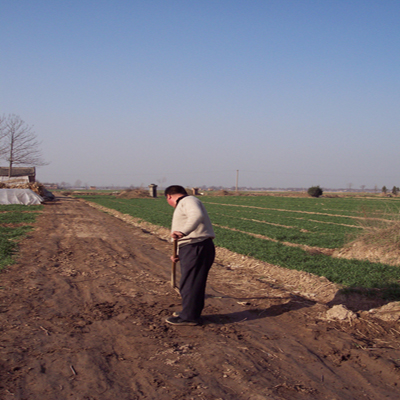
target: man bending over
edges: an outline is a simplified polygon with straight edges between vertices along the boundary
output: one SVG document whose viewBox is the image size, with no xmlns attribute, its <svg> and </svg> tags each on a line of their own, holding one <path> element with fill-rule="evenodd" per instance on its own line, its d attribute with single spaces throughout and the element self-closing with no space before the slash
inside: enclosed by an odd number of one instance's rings
<svg viewBox="0 0 400 400">
<path fill-rule="evenodd" d="M 206 283 L 209 271 L 214 261 L 215 255 L 215 250 L 213 239 L 215 236 L 211 222 L 206 210 L 201 202 L 197 197 L 188 195 L 185 189 L 182 186 L 174 185 L 165 189 L 165 196 L 169 205 L 175 208 L 172 220 L 171 235 L 172 239 L 178 241 L 178 255 L 175 259 L 171 257 L 173 262 L 180 261 L 181 271 L 180 288 L 179 288 L 182 299 L 182 311 L 179 313 L 174 313 L 172 317 L 167 318 L 166 322 L 173 325 L 197 325 L 201 323 L 200 317 L 204 306 Z"/>
</svg>

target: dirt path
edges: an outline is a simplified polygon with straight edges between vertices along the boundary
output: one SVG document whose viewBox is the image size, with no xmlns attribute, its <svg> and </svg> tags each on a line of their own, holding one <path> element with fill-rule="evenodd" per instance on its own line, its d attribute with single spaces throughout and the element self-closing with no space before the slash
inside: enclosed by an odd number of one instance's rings
<svg viewBox="0 0 400 400">
<path fill-rule="evenodd" d="M 1 335 L 0 398 L 4 400 L 60 400 L 65 399 L 96 400 L 173 399 L 245 399 L 250 400 L 273 399 L 399 399 L 400 370 L 399 327 L 392 323 L 378 323 L 365 315 L 352 322 L 330 322 L 319 319 L 329 307 L 285 290 L 276 280 L 244 275 L 239 269 L 217 264 L 212 271 L 204 315 L 204 325 L 197 327 L 173 327 L 164 323 L 164 319 L 180 307 L 180 299 L 169 285 L 171 247 L 169 243 L 76 200 L 62 197 L 52 204 L 47 204 L 31 235 L 22 242 L 20 260 L 0 276 L 0 329 Z"/>
</svg>

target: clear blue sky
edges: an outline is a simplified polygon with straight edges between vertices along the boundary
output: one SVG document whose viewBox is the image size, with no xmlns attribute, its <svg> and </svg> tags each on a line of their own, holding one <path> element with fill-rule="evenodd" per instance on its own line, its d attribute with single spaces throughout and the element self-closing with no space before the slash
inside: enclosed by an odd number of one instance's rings
<svg viewBox="0 0 400 400">
<path fill-rule="evenodd" d="M 16 114 L 33 126 L 49 165 L 37 169 L 38 179 L 43 182 L 82 182 L 91 185 L 120 185 L 177 184 L 193 186 L 210 185 L 234 186 L 239 169 L 239 186 L 276 187 L 306 187 L 317 185 L 330 188 L 400 186 L 400 2 L 396 0 L 303 0 L 106 0 L 0 0 L 0 114 Z"/>
</svg>

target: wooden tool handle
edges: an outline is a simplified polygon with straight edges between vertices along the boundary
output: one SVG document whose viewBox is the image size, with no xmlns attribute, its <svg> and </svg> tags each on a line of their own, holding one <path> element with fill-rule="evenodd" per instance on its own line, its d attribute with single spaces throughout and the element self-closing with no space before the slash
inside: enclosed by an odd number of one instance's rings
<svg viewBox="0 0 400 400">
<path fill-rule="evenodd" d="M 171 284 L 172 288 L 175 288 L 176 286 L 176 262 L 173 261 L 172 263 L 171 278 Z M 175 258 L 177 255 L 177 240 L 173 240 L 173 257 Z"/>
</svg>

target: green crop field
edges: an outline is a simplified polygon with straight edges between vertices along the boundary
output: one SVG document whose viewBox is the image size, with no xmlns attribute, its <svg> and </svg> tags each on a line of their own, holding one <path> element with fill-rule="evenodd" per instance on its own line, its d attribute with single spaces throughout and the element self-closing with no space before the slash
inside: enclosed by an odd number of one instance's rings
<svg viewBox="0 0 400 400">
<path fill-rule="evenodd" d="M 285 268 L 306 271 L 326 278 L 345 287 L 372 290 L 380 289 L 386 297 L 400 299 L 400 268 L 378 263 L 366 261 L 338 259 L 322 254 L 312 254 L 302 249 L 301 246 L 312 246 L 323 250 L 339 248 L 362 232 L 363 228 L 360 223 L 365 217 L 389 220 L 398 218 L 400 203 L 398 199 L 360 198 L 306 198 L 263 196 L 205 196 L 201 198 L 207 210 L 216 230 L 216 245 L 238 253 L 253 257 Z M 132 216 L 159 226 L 170 227 L 173 210 L 163 198 L 149 198 L 125 199 L 112 196 L 84 196 L 85 199 Z M 298 245 L 298 247 L 288 246 L 287 243 Z"/>
</svg>

